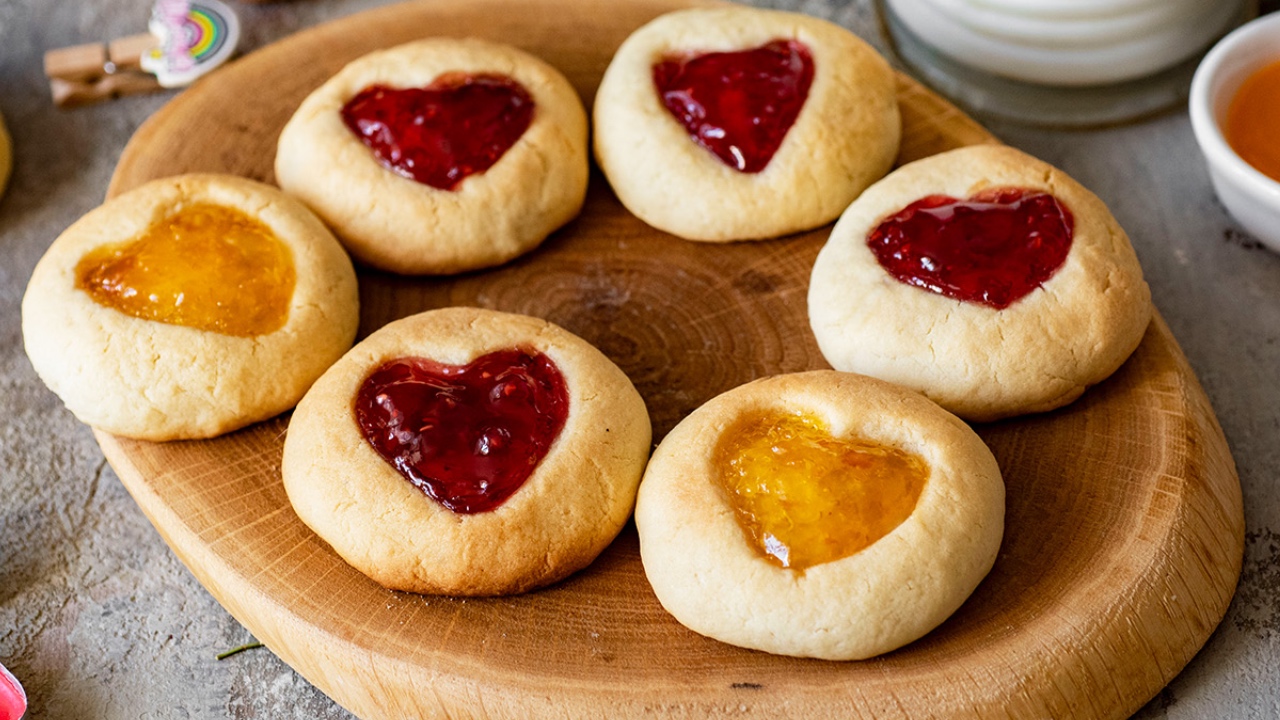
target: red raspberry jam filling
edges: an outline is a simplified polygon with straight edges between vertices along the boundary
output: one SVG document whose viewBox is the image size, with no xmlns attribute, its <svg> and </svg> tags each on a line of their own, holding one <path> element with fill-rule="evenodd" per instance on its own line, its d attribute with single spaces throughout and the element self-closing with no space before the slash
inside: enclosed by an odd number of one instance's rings
<svg viewBox="0 0 1280 720">
<path fill-rule="evenodd" d="M 568 416 L 569 398 L 564 379 L 555 364 L 542 353 L 513 349 L 487 354 L 464 366 L 447 365 L 423 358 L 401 358 L 389 361 L 373 372 L 359 388 L 355 403 L 356 420 L 367 442 L 416 487 L 455 513 L 471 514 L 495 510 L 523 485 L 559 435 Z"/>
<path fill-rule="evenodd" d="M 1070 211 L 1054 196 L 1040 191 L 1016 188 L 998 188 L 981 191 L 966 200 L 940 195 L 926 196 L 882 221 L 869 235 L 866 241 L 882 267 L 902 282 L 959 300 L 984 304 L 996 309 L 1006 308 L 1045 283 L 1064 263 L 1072 245 L 1074 219 Z"/>
<path fill-rule="evenodd" d="M 794 40 L 776 40 L 758 48 L 742 51 L 668 57 L 652 67 L 654 82 L 663 104 L 684 127 L 692 138 L 731 167 L 746 173 L 758 173 L 767 166 L 799 114 L 806 100 L 814 75 L 813 60 L 807 47 Z"/>
<path fill-rule="evenodd" d="M 367 145 L 382 165 L 405 177 L 441 190 L 455 190 L 466 177 L 487 170 L 522 136 L 531 123 L 535 105 L 529 93 L 513 79 L 501 76 L 447 73 L 425 88 L 395 89 L 379 85 L 366 88 L 345 104 L 342 110 L 342 118 L 347 127 Z"/>
</svg>

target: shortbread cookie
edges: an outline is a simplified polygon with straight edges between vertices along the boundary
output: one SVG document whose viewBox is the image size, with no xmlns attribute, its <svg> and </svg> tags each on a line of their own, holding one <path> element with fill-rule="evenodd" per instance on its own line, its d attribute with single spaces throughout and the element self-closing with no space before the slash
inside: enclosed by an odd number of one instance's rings
<svg viewBox="0 0 1280 720">
<path fill-rule="evenodd" d="M 650 423 L 644 403 L 623 372 L 589 343 L 544 320 L 471 308 L 453 308 L 428 312 L 389 324 L 357 345 L 317 382 L 293 414 L 282 459 L 285 488 L 299 517 L 353 566 L 387 588 L 416 592 L 455 595 L 496 595 L 516 593 L 552 583 L 587 565 L 610 543 L 628 519 L 650 447 Z"/>
<path fill-rule="evenodd" d="M 308 96 L 280 135 L 275 171 L 280 186 L 303 200 L 332 227 L 358 262 L 401 274 L 448 274 L 500 264 L 532 249 L 579 212 L 584 201 L 588 174 L 586 113 L 574 89 L 559 72 L 541 60 L 514 48 L 474 39 L 460 40 L 439 38 L 414 42 L 358 58 Z"/>
<path fill-rule="evenodd" d="M 635 32 L 620 47 L 603 78 L 594 105 L 595 156 L 619 198 L 629 211 L 654 227 L 691 240 L 724 241 L 770 238 L 815 227 L 835 219 L 861 191 L 889 170 L 897 154 L 901 130 L 893 73 L 887 63 L 860 39 L 836 25 L 806 15 L 737 7 L 679 11 L 660 17 Z"/>
<path fill-rule="evenodd" d="M 1151 317 L 1150 292 L 1127 236 L 1100 199 L 1052 166 L 1008 147 L 985 145 L 951 151 L 906 165 L 867 190 L 841 217 L 815 263 L 809 293 L 810 321 L 822 353 L 835 369 L 871 375 L 921 391 L 947 409 L 970 420 L 983 421 L 1059 408 L 1114 373 L 1139 344 Z"/>
<path fill-rule="evenodd" d="M 154 181 L 107 202 L 72 225 L 52 245 L 35 268 L 22 303 L 24 344 L 36 372 L 81 421 L 112 434 L 156 441 L 212 437 L 279 414 L 293 406 L 317 377 L 352 345 L 358 321 L 358 294 L 353 267 L 336 239 L 304 206 L 273 187 L 231 176 L 189 175 Z"/>
<path fill-rule="evenodd" d="M 663 606 L 691 630 L 728 643 L 779 654 L 838 660 L 863 659 L 890 651 L 927 634 L 959 607 L 993 566 L 1003 533 L 1004 487 L 996 461 L 978 436 L 961 421 L 914 392 L 867 377 L 829 371 L 771 377 L 736 388 L 707 402 L 672 430 L 655 451 L 641 483 L 635 517 L 645 572 Z"/>
</svg>

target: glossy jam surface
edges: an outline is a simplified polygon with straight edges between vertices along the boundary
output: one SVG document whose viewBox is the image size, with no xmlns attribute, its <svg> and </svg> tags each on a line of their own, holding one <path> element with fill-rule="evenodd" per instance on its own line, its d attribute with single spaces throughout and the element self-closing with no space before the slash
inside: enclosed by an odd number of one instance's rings
<svg viewBox="0 0 1280 720">
<path fill-rule="evenodd" d="M 285 326 L 296 279 L 292 253 L 266 225 L 238 210 L 211 204 L 197 204 L 184 207 L 148 228 L 141 236 L 125 243 L 98 247 L 83 256 L 76 268 L 76 286 L 90 295 L 96 303 L 139 318 L 242 337 L 268 334 Z"/>
<path fill-rule="evenodd" d="M 556 365 L 544 354 L 513 349 L 487 354 L 464 366 L 444 365 L 425 358 L 401 358 L 385 363 L 365 379 L 357 394 L 354 415 L 368 443 L 412 484 L 453 512 L 468 514 L 495 510 L 523 485 L 559 435 L 569 414 L 569 396 L 564 380 Z"/>
<path fill-rule="evenodd" d="M 448 73 L 424 88 L 395 89 L 378 85 L 366 88 L 345 104 L 342 110 L 343 123 L 368 147 L 383 166 L 403 176 L 438 189 L 454 191 L 467 176 L 484 172 L 498 161 L 529 127 L 534 113 L 534 101 L 526 89 L 512 79 L 504 76 Z"/>
<path fill-rule="evenodd" d="M 1014 188 L 998 188 L 984 191 L 964 200 L 941 195 L 927 196 L 882 221 L 867 237 L 867 243 L 882 267 L 902 282 L 955 299 L 1004 309 L 1045 283 L 1063 265 L 1071 248 L 1074 224 L 1072 213 L 1050 193 Z"/>
<path fill-rule="evenodd" d="M 751 416 L 726 431 L 713 456 L 723 488 L 749 541 L 768 559 L 779 566 L 799 570 L 848 557 L 868 547 L 900 525 L 914 510 L 930 471 L 924 460 L 900 451 L 863 440 L 834 439 L 820 420 L 807 414 Z"/>
<path fill-rule="evenodd" d="M 1274 62 L 1256 71 L 1244 81 L 1229 105 L 1223 130 L 1227 142 L 1240 157 L 1260 172 L 1275 180 L 1280 182 L 1280 62 Z"/>
<path fill-rule="evenodd" d="M 767 166 L 798 116 L 806 100 L 814 75 L 814 63 L 807 47 L 796 41 L 777 40 L 751 50 L 668 57 L 653 66 L 653 79 L 662 102 L 693 139 L 731 167 L 746 173 L 758 173 Z"/>
</svg>

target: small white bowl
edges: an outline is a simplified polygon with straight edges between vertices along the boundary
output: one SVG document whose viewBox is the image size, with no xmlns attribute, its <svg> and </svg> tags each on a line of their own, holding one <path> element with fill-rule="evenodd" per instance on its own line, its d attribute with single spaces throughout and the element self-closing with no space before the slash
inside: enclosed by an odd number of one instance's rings
<svg viewBox="0 0 1280 720">
<path fill-rule="evenodd" d="M 1261 173 L 1238 156 L 1227 143 L 1220 128 L 1230 103 L 1246 78 L 1259 69 L 1271 63 L 1280 61 L 1280 13 L 1274 13 L 1245 24 L 1222 39 L 1206 56 L 1195 73 L 1190 92 L 1189 106 L 1193 132 L 1207 160 L 1212 183 L 1219 198 L 1234 218 L 1246 229 L 1274 251 L 1280 252 L 1280 183 Z"/>
</svg>

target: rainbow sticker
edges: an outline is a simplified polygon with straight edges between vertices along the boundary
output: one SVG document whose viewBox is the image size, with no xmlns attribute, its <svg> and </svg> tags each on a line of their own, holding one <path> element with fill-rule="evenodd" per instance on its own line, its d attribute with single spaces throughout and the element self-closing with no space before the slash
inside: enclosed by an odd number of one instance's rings
<svg viewBox="0 0 1280 720">
<path fill-rule="evenodd" d="M 226 61 L 234 52 L 239 39 L 240 29 L 238 19 L 230 8 L 218 0 L 157 0 L 153 6 L 149 30 L 160 39 L 160 46 L 141 58 L 142 69 L 156 75 L 163 87 L 177 87 L 184 86 Z"/>
</svg>

